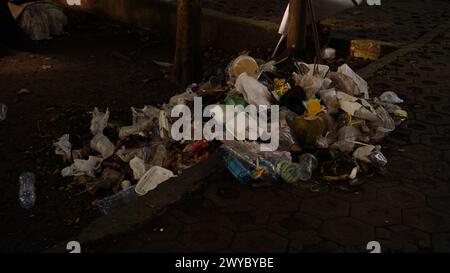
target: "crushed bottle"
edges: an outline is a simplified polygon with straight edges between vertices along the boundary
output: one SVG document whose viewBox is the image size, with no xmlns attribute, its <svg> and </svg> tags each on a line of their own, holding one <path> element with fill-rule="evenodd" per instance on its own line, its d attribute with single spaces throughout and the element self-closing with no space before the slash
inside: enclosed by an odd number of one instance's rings
<svg viewBox="0 0 450 273">
<path fill-rule="evenodd" d="M 35 186 L 36 179 L 34 174 L 31 172 L 23 172 L 19 177 L 19 203 L 22 208 L 27 209 L 31 209 L 35 204 L 36 199 Z"/>
<path fill-rule="evenodd" d="M 228 169 L 231 173 L 238 181 L 240 183 L 245 185 L 249 185 L 251 183 L 252 177 L 252 176 L 249 170 L 245 168 L 239 160 L 233 156 L 225 149 L 220 147 L 219 152 L 220 156 L 221 156 L 225 163 Z"/>
<path fill-rule="evenodd" d="M 105 215 L 109 214 L 115 210 L 128 204 L 138 197 L 137 192 L 136 194 L 134 185 L 120 191 L 113 195 L 104 198 L 100 200 L 98 204 L 99 206 L 99 211 Z"/>
</svg>

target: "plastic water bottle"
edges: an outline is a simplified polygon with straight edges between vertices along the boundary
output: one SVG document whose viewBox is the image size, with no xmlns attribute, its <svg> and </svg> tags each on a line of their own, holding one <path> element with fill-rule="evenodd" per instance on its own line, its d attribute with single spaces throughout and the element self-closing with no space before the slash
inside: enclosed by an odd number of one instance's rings
<svg viewBox="0 0 450 273">
<path fill-rule="evenodd" d="M 300 173 L 299 171 L 300 176 L 300 180 L 305 181 L 307 181 L 311 179 L 314 170 L 317 168 L 318 164 L 317 160 L 314 155 L 307 153 L 300 156 L 299 159 Z"/>
<path fill-rule="evenodd" d="M 279 162 L 276 168 L 277 172 L 282 178 L 282 179 L 288 183 L 292 183 L 293 184 L 297 183 L 301 181 L 307 181 L 311 179 L 313 172 L 317 167 L 317 159 L 311 154 L 304 154 L 299 157 L 299 163 L 293 163 L 286 161 Z"/>
<path fill-rule="evenodd" d="M 106 215 L 106 214 L 110 214 L 114 210 L 124 206 L 134 200 L 138 196 L 136 192 L 135 191 L 135 186 L 132 186 L 120 191 L 113 195 L 106 197 L 99 201 L 99 208 L 100 212 Z"/>
<path fill-rule="evenodd" d="M 30 172 L 23 172 L 19 177 L 19 203 L 21 207 L 25 209 L 29 209 L 33 207 L 35 204 L 36 198 L 35 187 L 35 183 L 36 179 L 34 174 Z"/>
<path fill-rule="evenodd" d="M 249 171 L 243 165 L 240 161 L 233 156 L 227 151 L 222 148 L 218 150 L 220 155 L 223 159 L 228 169 L 231 173 L 241 184 L 245 184 L 247 185 L 251 183 L 252 177 Z"/>
</svg>

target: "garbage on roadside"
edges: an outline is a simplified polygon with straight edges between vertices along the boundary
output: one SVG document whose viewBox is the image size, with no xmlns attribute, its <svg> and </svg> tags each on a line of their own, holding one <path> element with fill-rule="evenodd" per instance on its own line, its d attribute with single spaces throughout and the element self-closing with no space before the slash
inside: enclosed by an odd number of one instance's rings
<svg viewBox="0 0 450 273">
<path fill-rule="evenodd" d="M 148 106 L 131 108 L 131 125 L 113 128 L 108 123 L 110 111 L 102 112 L 97 108 L 93 109 L 90 127 L 91 140 L 80 147 L 71 147 L 68 134 L 62 137 L 55 143 L 56 153 L 73 163 L 61 171 L 63 177 L 84 176 L 93 178 L 85 186 L 87 192 L 97 197 L 100 192 L 110 194 L 98 202 L 101 212 L 106 214 L 140 196 L 145 195 L 163 183 L 170 183 L 170 179 L 196 164 L 208 158 L 212 150 L 216 149 L 230 173 L 240 184 L 258 186 L 282 182 L 297 184 L 313 182 L 360 184 L 363 177 L 383 169 L 388 163 L 379 142 L 396 128 L 407 116 L 407 112 L 398 105 L 403 102 L 392 90 L 377 97 L 370 97 L 368 84 L 347 65 L 342 65 L 334 71 L 326 65 L 308 64 L 287 59 L 282 63 L 256 61 L 249 56 L 241 56 L 231 62 L 227 69 L 230 79 L 222 86 L 215 80 L 189 86 L 186 91 L 173 97 L 160 107 Z M 277 109 L 279 120 L 270 119 L 270 124 L 279 125 L 279 143 L 272 151 L 262 149 L 263 145 L 267 145 L 267 139 L 262 139 L 268 128 L 255 140 L 217 139 L 209 141 L 204 138 L 195 141 L 185 137 L 176 141 L 170 127 L 180 120 L 171 116 L 172 108 L 180 104 L 193 110 L 196 96 L 215 104 L 210 110 L 216 114 L 228 107 L 267 106 L 279 105 Z M 241 133 L 249 134 L 249 124 L 257 120 L 248 112 L 241 116 L 247 125 L 242 132 L 230 124 L 229 116 L 213 115 L 210 121 L 200 119 L 200 125 L 206 128 L 210 122 L 225 126 L 224 132 L 237 136 Z M 196 120 L 188 120 L 186 131 L 195 135 Z M 205 88 L 214 91 L 205 93 Z"/>
<path fill-rule="evenodd" d="M 31 40 L 48 40 L 55 36 L 65 35 L 64 27 L 67 23 L 67 18 L 61 7 L 50 1 L 31 1 L 23 3 L 10 3 L 13 1 L 9 1 L 8 5 L 11 13 L 16 20 L 23 31 L 28 35 Z"/>
</svg>

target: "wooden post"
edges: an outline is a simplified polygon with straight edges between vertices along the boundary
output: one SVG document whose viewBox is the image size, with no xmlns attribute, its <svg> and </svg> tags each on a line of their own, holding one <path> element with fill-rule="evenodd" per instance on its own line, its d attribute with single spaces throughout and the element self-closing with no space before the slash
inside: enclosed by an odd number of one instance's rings
<svg viewBox="0 0 450 273">
<path fill-rule="evenodd" d="M 184 87 L 187 85 L 200 79 L 201 72 L 200 51 L 200 37 L 201 5 L 201 0 L 177 0 L 177 19 L 176 42 L 176 46 L 174 60 L 174 66 L 172 74 L 172 78 Z"/>
<path fill-rule="evenodd" d="M 290 0 L 289 12 L 288 33 L 288 48 L 292 48 L 296 54 L 298 54 L 305 50 L 306 44 L 307 24 L 306 19 L 306 0 Z"/>
</svg>

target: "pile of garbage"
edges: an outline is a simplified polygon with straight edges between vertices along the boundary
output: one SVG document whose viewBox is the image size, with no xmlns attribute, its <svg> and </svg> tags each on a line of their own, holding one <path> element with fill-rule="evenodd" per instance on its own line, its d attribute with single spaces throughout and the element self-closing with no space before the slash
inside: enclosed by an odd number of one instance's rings
<svg viewBox="0 0 450 273">
<path fill-rule="evenodd" d="M 100 200 L 98 204 L 101 212 L 107 214 L 137 197 L 144 195 L 166 181 L 208 157 L 212 150 L 218 150 L 228 169 L 238 182 L 247 185 L 259 186 L 277 182 L 282 183 L 299 184 L 312 180 L 327 183 L 341 182 L 356 186 L 362 178 L 383 169 L 388 162 L 381 149 L 380 141 L 395 129 L 407 116 L 407 112 L 398 105 L 403 102 L 393 91 L 384 92 L 380 97 L 370 98 L 368 83 L 345 64 L 332 71 L 328 65 L 308 64 L 288 58 L 278 62 L 272 61 L 265 63 L 243 54 L 231 62 L 227 69 L 229 77 L 227 84 L 223 84 L 213 79 L 200 85 L 193 84 L 183 93 L 172 97 L 168 103 L 158 107 L 148 105 L 141 109 L 131 107 L 132 124 L 115 128 L 114 133 L 105 134 L 105 128 L 112 128 L 109 109 L 103 112 L 96 108 L 92 112 L 91 126 L 92 140 L 84 146 L 73 148 L 68 133 L 54 143 L 55 153 L 61 156 L 69 165 L 60 172 L 63 177 L 73 177 L 93 195 L 104 188 L 114 194 Z M 175 141 L 171 136 L 171 125 L 176 121 L 171 116 L 171 111 L 175 105 L 185 105 L 192 108 L 195 97 L 201 97 L 206 101 L 224 105 L 244 106 L 251 105 L 279 105 L 279 145 L 275 151 L 263 151 L 259 148 L 263 141 L 213 140 L 187 140 Z"/>
</svg>

